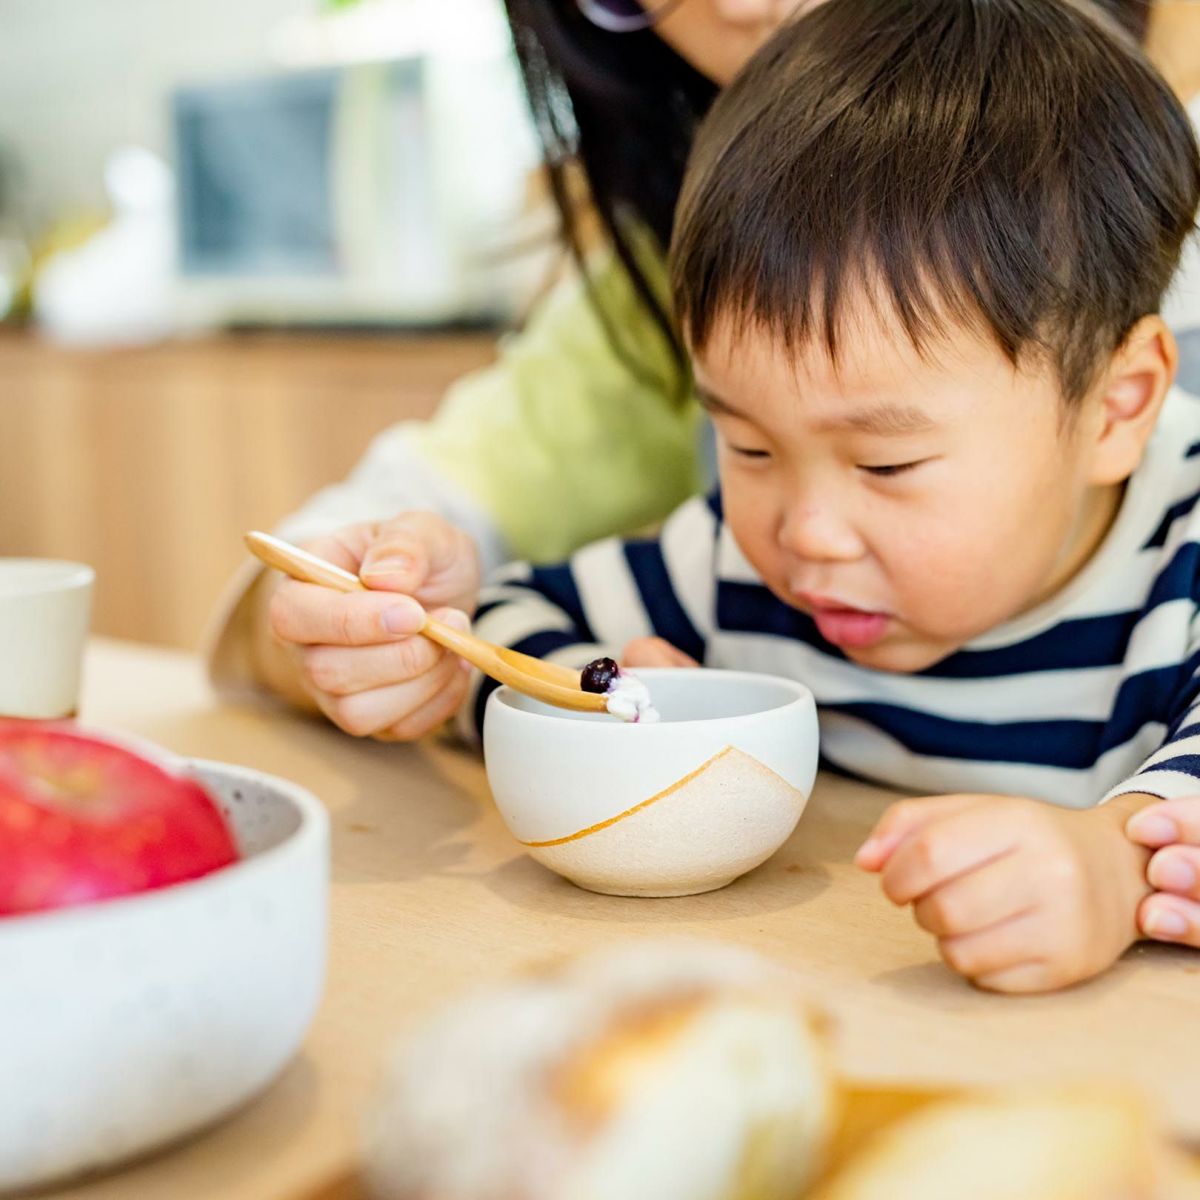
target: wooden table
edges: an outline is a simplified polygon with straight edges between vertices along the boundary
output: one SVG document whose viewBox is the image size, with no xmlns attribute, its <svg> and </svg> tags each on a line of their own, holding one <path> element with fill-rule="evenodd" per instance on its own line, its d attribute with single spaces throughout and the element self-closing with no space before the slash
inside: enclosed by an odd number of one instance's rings
<svg viewBox="0 0 1200 1200">
<path fill-rule="evenodd" d="M 326 998 L 301 1054 L 267 1093 L 229 1122 L 139 1166 L 52 1196 L 108 1200 L 345 1200 L 358 1196 L 353 1167 L 359 1118 L 390 1041 L 408 1022 L 461 990 L 523 965 L 625 937 L 698 934 L 747 944 L 796 967 L 834 1019 L 840 1066 L 852 1078 L 913 1082 L 991 1082 L 1065 1076 L 1132 1079 L 1158 1095 L 1171 1126 L 1187 1140 L 1200 1139 L 1200 955 L 1172 948 L 1139 946 L 1101 980 L 1055 996 L 1010 999 L 977 992 L 939 965 L 931 940 L 881 898 L 875 881 L 849 866 L 850 854 L 889 796 L 875 789 L 823 778 L 794 837 L 769 863 L 724 891 L 700 897 L 655 901 L 604 897 L 577 890 L 528 859 L 509 838 L 491 806 L 482 768 L 473 755 L 441 745 L 405 747 L 356 742 L 328 727 L 272 710 L 217 706 L 193 657 L 128 643 L 97 641 L 89 651 L 82 714 L 93 725 L 134 732 L 186 754 L 241 763 L 301 781 L 327 803 L 333 822 L 332 942 Z"/>
</svg>

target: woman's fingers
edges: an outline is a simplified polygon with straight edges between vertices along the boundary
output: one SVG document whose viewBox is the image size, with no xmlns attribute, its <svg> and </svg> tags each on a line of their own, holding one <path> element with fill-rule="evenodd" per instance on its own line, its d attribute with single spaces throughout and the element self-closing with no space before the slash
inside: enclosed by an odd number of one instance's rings
<svg viewBox="0 0 1200 1200">
<path fill-rule="evenodd" d="M 469 671 L 460 669 L 452 673 L 449 682 L 424 704 L 414 709 L 398 721 L 373 735 L 379 740 L 390 741 L 407 741 L 414 740 L 436 729 L 455 716 L 466 696 L 470 678 Z"/>
<path fill-rule="evenodd" d="M 402 727 L 406 737 L 417 737 L 433 726 L 423 727 L 409 719 L 447 692 L 461 700 L 461 685 L 466 681 L 466 673 L 459 667 L 457 658 L 446 654 L 433 669 L 409 681 L 335 697 L 320 693 L 314 695 L 317 703 L 333 723 L 353 736 L 365 737 Z"/>
<path fill-rule="evenodd" d="M 294 647 L 305 688 L 322 712 L 338 727 L 355 736 L 385 736 L 390 740 L 406 740 L 423 735 L 453 714 L 465 696 L 469 672 L 468 664 L 420 635 L 373 645 L 322 645 Z M 432 614 L 445 623 L 462 630 L 469 629 L 470 621 L 462 611 L 445 609 Z"/>
<path fill-rule="evenodd" d="M 333 697 L 343 696 L 409 681 L 433 669 L 447 652 L 424 636 L 414 635 L 390 642 L 366 646 L 319 645 L 303 647 L 300 652 L 303 675 L 308 687 Z M 469 618 L 457 610 L 438 610 L 433 616 L 456 629 L 467 631 L 470 627 Z"/>
<path fill-rule="evenodd" d="M 1174 894 L 1192 900 L 1200 901 L 1200 847 L 1185 845 L 1171 845 L 1157 851 L 1152 857 L 1147 867 L 1147 880 L 1151 886 L 1161 892 Z"/>
<path fill-rule="evenodd" d="M 1157 891 L 1143 900 L 1138 910 L 1138 923 L 1141 930 L 1146 936 L 1157 940 L 1200 948 L 1200 903 Z"/>
<path fill-rule="evenodd" d="M 416 633 L 424 619 L 424 610 L 410 597 L 378 592 L 342 593 L 321 585 L 284 580 L 277 587 L 270 601 L 269 618 L 272 631 L 279 640 L 297 645 L 364 646 L 390 642 Z"/>
<path fill-rule="evenodd" d="M 1148 806 L 1132 816 L 1126 824 L 1126 833 L 1134 841 L 1151 848 L 1156 848 L 1179 842 L 1200 846 L 1200 795 L 1170 800 Z"/>
</svg>

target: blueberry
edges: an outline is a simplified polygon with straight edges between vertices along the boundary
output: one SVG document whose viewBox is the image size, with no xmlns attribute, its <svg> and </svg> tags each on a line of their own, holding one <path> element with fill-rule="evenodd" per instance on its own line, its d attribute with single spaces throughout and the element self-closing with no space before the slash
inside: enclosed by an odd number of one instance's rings
<svg viewBox="0 0 1200 1200">
<path fill-rule="evenodd" d="M 606 694 L 612 682 L 619 673 L 619 667 L 616 661 L 608 657 L 595 660 L 586 665 L 581 672 L 581 689 L 586 692 L 601 694 Z"/>
</svg>

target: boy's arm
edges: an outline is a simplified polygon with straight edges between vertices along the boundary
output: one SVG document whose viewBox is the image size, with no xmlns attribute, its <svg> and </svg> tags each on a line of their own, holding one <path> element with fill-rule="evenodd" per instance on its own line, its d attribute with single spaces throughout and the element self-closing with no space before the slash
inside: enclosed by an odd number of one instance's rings
<svg viewBox="0 0 1200 1200">
<path fill-rule="evenodd" d="M 1144 794 L 1164 801 L 1197 794 L 1200 790 L 1200 679 L 1193 673 L 1178 704 L 1178 715 L 1168 728 L 1162 744 L 1134 773 L 1108 792 L 1101 802 L 1107 804 L 1119 797 L 1130 794 Z M 1198 655 L 1194 653 L 1187 665 L 1194 668 L 1198 665 Z"/>
<path fill-rule="evenodd" d="M 473 629 L 482 637 L 521 652 L 578 668 L 600 655 L 619 658 L 630 641 L 658 636 L 701 663 L 712 628 L 715 548 L 719 524 L 710 503 L 695 498 L 671 515 L 658 538 L 649 540 L 610 539 L 587 546 L 566 563 L 548 568 L 517 564 L 502 569 L 482 591 Z M 460 732 L 475 739 L 481 735 L 485 706 L 496 682 L 476 675 L 459 719 Z"/>
</svg>

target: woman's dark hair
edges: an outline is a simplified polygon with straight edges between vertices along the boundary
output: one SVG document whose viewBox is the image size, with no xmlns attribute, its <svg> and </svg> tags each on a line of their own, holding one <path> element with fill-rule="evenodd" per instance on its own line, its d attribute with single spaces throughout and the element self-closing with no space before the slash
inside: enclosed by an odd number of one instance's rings
<svg viewBox="0 0 1200 1200">
<path fill-rule="evenodd" d="M 951 325 L 969 326 L 990 334 L 1014 363 L 1026 348 L 1046 354 L 1070 403 L 1084 396 L 1100 364 L 1141 316 L 1157 311 L 1200 201 L 1200 158 L 1188 113 L 1127 34 L 1085 0 L 830 0 L 780 31 L 718 99 L 699 134 L 679 205 L 670 261 L 676 315 L 693 349 L 701 351 L 718 322 L 765 329 L 793 352 L 816 341 L 836 359 L 849 294 L 867 295 L 894 316 L 918 350 Z"/>
<path fill-rule="evenodd" d="M 671 314 L 667 312 L 638 261 L 637 238 L 648 233 L 663 252 L 671 240 L 674 212 L 695 130 L 718 92 L 718 87 L 675 53 L 653 31 L 619 34 L 599 29 L 581 14 L 573 0 L 504 0 L 566 245 L 584 270 L 578 220 L 579 200 L 569 185 L 569 165 L 576 160 L 583 168 L 594 204 L 605 231 L 641 299 L 671 347 L 685 379 L 686 357 Z M 1136 37 L 1143 37 L 1150 0 L 1098 0 L 1119 15 Z M 600 308 L 600 316 L 617 351 L 623 353 L 621 332 Z"/>
<path fill-rule="evenodd" d="M 696 127 L 719 90 L 651 31 L 618 34 L 600 29 L 583 16 L 572 0 L 505 0 L 514 42 L 560 222 L 561 235 L 587 277 L 579 224 L 580 197 L 571 189 L 569 171 L 574 161 L 583 167 L 592 201 L 607 235 L 644 305 L 655 320 L 682 370 L 687 362 L 673 322 L 642 267 L 648 234 L 664 253 L 671 236 L 673 214 Z M 617 351 L 623 352 L 621 332 L 598 304 L 599 314 Z"/>
</svg>

